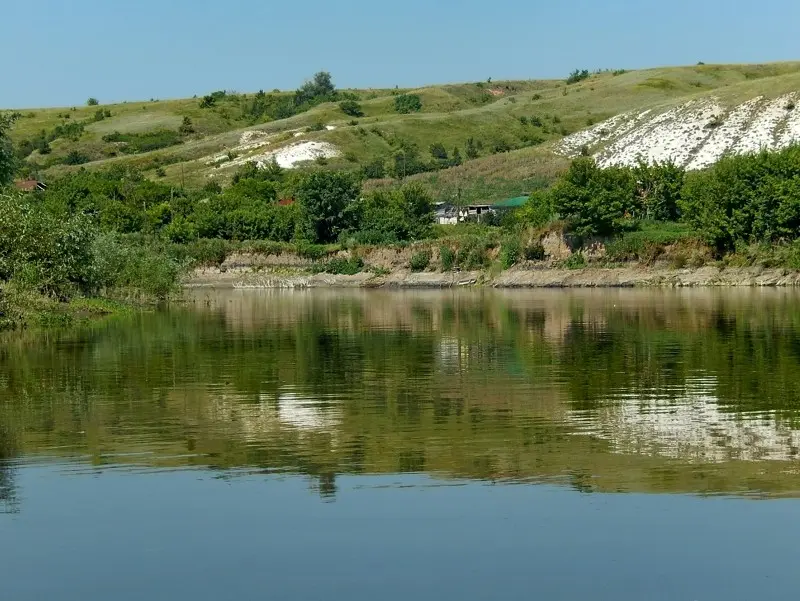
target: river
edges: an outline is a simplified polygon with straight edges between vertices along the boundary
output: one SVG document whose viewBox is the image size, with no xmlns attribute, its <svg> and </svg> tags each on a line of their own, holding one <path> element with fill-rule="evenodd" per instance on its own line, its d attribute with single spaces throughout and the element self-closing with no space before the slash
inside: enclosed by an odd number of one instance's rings
<svg viewBox="0 0 800 601">
<path fill-rule="evenodd" d="M 4 600 L 33 600 L 403 599 L 714 600 L 795 598 L 800 582 L 795 556 L 800 524 L 800 291 L 750 288 L 678 290 L 469 290 L 392 292 L 380 290 L 195 290 L 173 307 L 103 321 L 81 329 L 0 337 L 0 567 Z"/>
</svg>

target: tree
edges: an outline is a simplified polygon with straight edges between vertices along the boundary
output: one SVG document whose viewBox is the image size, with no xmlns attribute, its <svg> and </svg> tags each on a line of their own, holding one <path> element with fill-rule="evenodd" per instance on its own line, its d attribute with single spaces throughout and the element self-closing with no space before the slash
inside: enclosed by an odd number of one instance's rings
<svg viewBox="0 0 800 601">
<path fill-rule="evenodd" d="M 347 115 L 354 117 L 362 117 L 364 114 L 359 103 L 353 100 L 345 100 L 339 103 L 339 108 Z"/>
<path fill-rule="evenodd" d="M 299 238 L 314 243 L 329 243 L 338 239 L 339 235 L 353 225 L 353 215 L 351 205 L 359 196 L 361 191 L 361 181 L 357 175 L 345 172 L 319 171 L 307 174 L 301 178 L 295 189 L 295 193 L 300 209 L 297 234 Z"/>
<path fill-rule="evenodd" d="M 408 114 L 414 112 L 419 112 L 422 108 L 422 102 L 420 96 L 413 94 L 402 94 L 395 97 L 395 109 L 397 113 L 404 114 Z"/>
<path fill-rule="evenodd" d="M 588 157 L 581 157 L 574 161 L 565 175 L 553 187 L 550 193 L 554 211 L 568 222 L 571 231 L 581 237 L 598 235 L 603 236 L 622 232 L 633 224 L 632 217 L 637 208 L 636 182 L 630 169 L 621 167 L 599 168 L 593 159 Z"/>
<path fill-rule="evenodd" d="M 87 106 L 95 106 L 99 105 L 99 101 L 95 98 L 94 97 L 90 97 L 86 102 Z"/>
<path fill-rule="evenodd" d="M 567 84 L 570 85 L 574 84 L 589 78 L 590 75 L 588 70 L 585 69 L 581 70 L 576 69 L 569 76 L 566 81 Z"/>
<path fill-rule="evenodd" d="M 447 161 L 448 157 L 448 154 L 443 144 L 438 142 L 430 145 L 430 152 L 434 159 L 441 161 Z"/>
<path fill-rule="evenodd" d="M 465 151 L 467 158 L 471 160 L 477 158 L 479 154 L 477 147 L 473 138 L 471 137 L 467 139 Z"/>
<path fill-rule="evenodd" d="M 305 104 L 315 104 L 321 102 L 334 100 L 336 96 L 336 90 L 329 72 L 322 71 L 315 74 L 312 80 L 305 83 L 296 91 L 294 103 L 298 106 Z"/>
<path fill-rule="evenodd" d="M 16 161 L 12 144 L 8 133 L 13 122 L 12 116 L 3 114 L 0 114 L 0 186 L 10 183 L 13 179 L 16 168 Z"/>
<path fill-rule="evenodd" d="M 459 148 L 455 147 L 453 150 L 451 157 L 450 162 L 452 166 L 457 166 L 461 165 L 463 161 L 461 155 Z"/>
<path fill-rule="evenodd" d="M 191 120 L 188 116 L 185 116 L 179 129 L 179 133 L 182 135 L 187 135 L 195 132 L 194 131 L 193 124 Z"/>
</svg>

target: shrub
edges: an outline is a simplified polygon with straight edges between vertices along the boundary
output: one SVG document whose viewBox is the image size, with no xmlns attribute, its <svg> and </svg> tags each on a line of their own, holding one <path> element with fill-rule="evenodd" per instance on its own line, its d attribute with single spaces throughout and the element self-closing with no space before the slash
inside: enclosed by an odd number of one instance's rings
<svg viewBox="0 0 800 601">
<path fill-rule="evenodd" d="M 353 100 L 345 100 L 341 102 L 340 101 L 339 106 L 340 110 L 345 114 L 349 116 L 356 117 L 363 117 L 364 115 L 363 111 L 360 104 Z"/>
<path fill-rule="evenodd" d="M 31 289 L 65 298 L 77 291 L 88 291 L 92 288 L 93 266 L 91 246 L 97 231 L 84 214 L 62 218 L 45 210 L 31 198 L 13 194 L 0 194 L 0 282 L 13 279 Z"/>
<path fill-rule="evenodd" d="M 720 251 L 734 249 L 737 241 L 752 242 L 770 242 L 782 239 L 794 240 L 800 228 L 800 177 L 795 175 L 800 164 L 800 147 L 794 146 L 778 152 L 725 157 L 707 170 L 687 175 L 679 204 L 684 220 L 700 233 L 705 241 Z"/>
<path fill-rule="evenodd" d="M 414 112 L 419 112 L 422 108 L 422 102 L 420 96 L 415 94 L 401 94 L 396 96 L 394 101 L 395 111 L 401 114 L 408 114 Z"/>
<path fill-rule="evenodd" d="M 61 162 L 66 165 L 76 166 L 84 164 L 90 162 L 91 160 L 88 156 L 84 154 L 77 150 L 71 150 L 66 156 L 61 159 Z"/>
<path fill-rule="evenodd" d="M 306 242 L 298 242 L 296 245 L 296 252 L 300 257 L 312 260 L 313 261 L 317 261 L 328 255 L 328 252 L 325 246 L 321 245 L 313 244 Z"/>
<path fill-rule="evenodd" d="M 377 158 L 362 166 L 362 170 L 363 176 L 367 179 L 380 179 L 385 177 L 386 173 L 384 160 L 380 158 Z"/>
<path fill-rule="evenodd" d="M 585 69 L 581 70 L 575 69 L 568 77 L 566 81 L 567 84 L 570 85 L 577 83 L 584 80 L 588 79 L 590 75 L 589 71 Z"/>
<path fill-rule="evenodd" d="M 531 261 L 540 261 L 545 259 L 545 250 L 542 244 L 537 242 L 525 246 L 523 253 L 526 260 Z"/>
<path fill-rule="evenodd" d="M 431 255 L 430 251 L 424 250 L 413 254 L 410 261 L 410 266 L 412 271 L 417 272 L 423 271 L 430 265 Z"/>
<path fill-rule="evenodd" d="M 191 134 L 195 132 L 191 119 L 186 115 L 183 119 L 182 123 L 178 130 L 179 134 L 185 136 Z"/>
<path fill-rule="evenodd" d="M 86 102 L 87 106 L 95 106 L 99 105 L 99 101 L 95 98 L 94 97 L 90 97 Z"/>
<path fill-rule="evenodd" d="M 455 264 L 455 254 L 452 248 L 446 245 L 442 245 L 439 250 L 441 265 L 443 271 L 451 271 Z"/>
<path fill-rule="evenodd" d="M 103 137 L 103 141 L 110 143 L 121 143 L 121 152 L 129 154 L 148 152 L 173 146 L 183 143 L 183 138 L 181 132 L 170 130 L 156 130 L 156 131 L 140 133 L 126 133 L 114 132 Z"/>
<path fill-rule="evenodd" d="M 629 229 L 632 223 L 631 218 L 636 208 L 635 196 L 636 182 L 629 169 L 614 167 L 600 169 L 592 159 L 582 157 L 574 161 L 562 179 L 558 181 L 549 193 L 553 208 L 563 219 L 567 220 L 570 230 L 580 237 L 596 235 L 609 235 Z"/>
<path fill-rule="evenodd" d="M 580 269 L 585 268 L 587 264 L 586 259 L 583 253 L 578 252 L 571 255 L 563 262 L 563 266 L 568 269 Z"/>
<path fill-rule="evenodd" d="M 315 271 L 324 272 L 332 274 L 345 275 L 354 275 L 362 271 L 364 266 L 363 260 L 359 257 L 353 257 L 349 258 L 335 258 L 315 267 Z"/>
<path fill-rule="evenodd" d="M 164 249 L 152 244 L 142 244 L 135 240 L 128 240 L 113 233 L 100 235 L 95 241 L 93 247 L 95 271 L 95 285 L 100 289 L 115 296 L 137 296 L 144 295 L 158 299 L 164 299 L 176 289 L 181 266 Z"/>
<path fill-rule="evenodd" d="M 487 252 L 488 248 L 488 244 L 485 239 L 475 236 L 470 236 L 463 240 L 456 256 L 456 263 L 460 269 L 471 270 L 484 268 L 488 262 L 488 257 Z"/>
<path fill-rule="evenodd" d="M 508 269 L 517 263 L 520 259 L 522 255 L 522 247 L 519 238 L 513 236 L 504 240 L 501 245 L 500 258 L 501 264 L 504 269 Z"/>
</svg>

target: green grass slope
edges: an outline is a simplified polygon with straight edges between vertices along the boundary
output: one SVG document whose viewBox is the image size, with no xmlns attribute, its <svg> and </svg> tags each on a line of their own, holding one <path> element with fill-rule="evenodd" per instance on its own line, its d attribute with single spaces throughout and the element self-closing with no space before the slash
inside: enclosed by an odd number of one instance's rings
<svg viewBox="0 0 800 601">
<path fill-rule="evenodd" d="M 44 179 L 81 166 L 92 169 L 121 163 L 135 165 L 151 177 L 186 185 L 200 185 L 212 179 L 226 184 L 236 169 L 226 164 L 258 158 L 288 145 L 305 141 L 327 142 L 337 148 L 340 156 L 324 161 L 328 168 L 356 169 L 380 159 L 388 165 L 399 148 L 415 146 L 421 161 L 431 162 L 430 145 L 440 144 L 451 154 L 455 147 L 466 161 L 460 166 L 412 176 L 431 185 L 440 198 L 490 202 L 527 192 L 553 178 L 567 162 L 552 151 L 554 141 L 619 113 L 676 104 L 711 94 L 733 104 L 759 95 L 772 96 L 800 89 L 800 62 L 757 65 L 705 65 L 597 73 L 570 86 L 564 80 L 483 82 L 423 87 L 415 90 L 347 90 L 360 103 L 363 117 L 346 116 L 337 103 L 325 103 L 290 118 L 254 123 L 245 112 L 254 95 L 229 93 L 210 108 L 201 108 L 199 98 L 54 109 L 18 109 L 19 116 L 11 135 L 18 146 L 60 126 L 83 123 L 79 132 L 54 138 L 46 155 L 34 149 L 24 160 Z M 107 140 L 115 132 L 137 136 L 167 131 L 174 135 L 187 117 L 192 127 L 169 147 L 132 154 L 124 152 L 119 142 Z M 398 114 L 395 110 L 396 94 L 417 94 L 423 103 L 420 113 Z M 479 156 L 468 161 L 465 150 L 471 138 Z M 243 134 L 250 133 L 259 144 L 243 144 Z M 98 109 L 111 114 L 98 120 Z M 369 185 L 380 185 L 386 181 L 377 180 Z"/>
</svg>

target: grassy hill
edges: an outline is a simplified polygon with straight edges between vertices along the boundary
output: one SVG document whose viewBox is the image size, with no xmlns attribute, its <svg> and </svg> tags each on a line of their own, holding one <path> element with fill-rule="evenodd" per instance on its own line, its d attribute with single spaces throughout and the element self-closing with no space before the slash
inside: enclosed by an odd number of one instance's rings
<svg viewBox="0 0 800 601">
<path fill-rule="evenodd" d="M 359 169 L 378 160 L 391 170 L 394 155 L 401 149 L 417 148 L 419 162 L 431 163 L 431 145 L 441 145 L 451 158 L 456 147 L 465 161 L 462 165 L 412 176 L 431 185 L 440 198 L 491 201 L 524 193 L 550 180 L 563 169 L 568 160 L 555 152 L 557 140 L 623 112 L 676 106 L 692 99 L 713 96 L 723 103 L 739 103 L 759 95 L 773 97 L 800 89 L 800 62 L 759 65 L 714 65 L 596 73 L 569 85 L 565 80 L 484 82 L 434 86 L 410 90 L 363 89 L 343 91 L 359 103 L 363 116 L 347 116 L 336 102 L 323 103 L 285 119 L 254 118 L 248 112 L 255 94 L 219 93 L 212 107 L 201 108 L 202 98 L 140 102 L 54 109 L 19 109 L 12 136 L 33 170 L 46 179 L 80 166 L 92 169 L 123 163 L 138 166 L 149 177 L 185 185 L 201 185 L 211 180 L 227 183 L 240 162 L 262 159 L 281 149 L 307 142 L 333 145 L 337 156 L 316 161 L 330 168 Z M 397 95 L 419 95 L 421 111 L 402 115 L 394 109 Z M 270 101 L 289 100 L 292 92 L 269 92 Z M 471 138 L 475 157 L 469 161 L 466 150 Z M 49 139 L 46 155 L 41 153 L 41 138 Z M 379 186 L 388 180 L 377 178 L 368 185 Z"/>
</svg>

